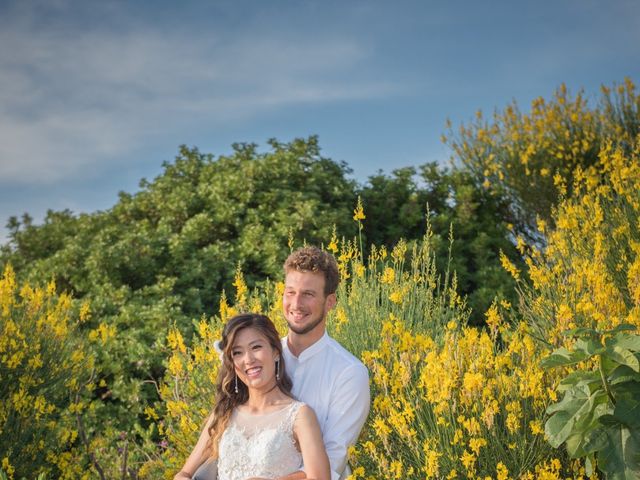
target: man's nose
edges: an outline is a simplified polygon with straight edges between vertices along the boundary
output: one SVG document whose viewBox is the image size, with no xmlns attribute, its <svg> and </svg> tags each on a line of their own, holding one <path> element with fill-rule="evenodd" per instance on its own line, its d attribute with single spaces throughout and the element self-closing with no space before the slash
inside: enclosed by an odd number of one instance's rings
<svg viewBox="0 0 640 480">
<path fill-rule="evenodd" d="M 294 308 L 297 308 L 301 303 L 302 298 L 300 294 L 294 294 L 292 298 L 291 303 Z"/>
</svg>

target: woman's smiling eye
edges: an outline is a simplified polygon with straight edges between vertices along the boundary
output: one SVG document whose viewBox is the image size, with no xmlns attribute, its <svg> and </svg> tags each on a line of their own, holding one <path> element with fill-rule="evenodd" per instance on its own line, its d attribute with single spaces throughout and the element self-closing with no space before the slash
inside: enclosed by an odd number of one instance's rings
<svg viewBox="0 0 640 480">
<path fill-rule="evenodd" d="M 232 357 L 235 357 L 241 354 L 241 351 L 234 351 L 231 353 Z"/>
</svg>

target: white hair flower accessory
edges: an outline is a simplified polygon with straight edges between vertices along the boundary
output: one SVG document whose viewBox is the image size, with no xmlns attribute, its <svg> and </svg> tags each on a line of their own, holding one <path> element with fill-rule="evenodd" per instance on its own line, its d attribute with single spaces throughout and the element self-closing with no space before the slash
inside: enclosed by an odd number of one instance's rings
<svg viewBox="0 0 640 480">
<path fill-rule="evenodd" d="M 213 344 L 214 348 L 218 354 L 219 358 L 221 362 L 223 361 L 224 353 L 222 347 L 222 339 L 218 340 L 215 340 Z"/>
</svg>

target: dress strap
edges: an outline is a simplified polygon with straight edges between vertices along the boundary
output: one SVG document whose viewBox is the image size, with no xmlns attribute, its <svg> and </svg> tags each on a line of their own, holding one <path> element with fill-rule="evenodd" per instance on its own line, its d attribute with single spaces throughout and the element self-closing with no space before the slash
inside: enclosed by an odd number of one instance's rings
<svg viewBox="0 0 640 480">
<path fill-rule="evenodd" d="M 293 432 L 293 426 L 298 413 L 301 407 L 305 405 L 305 403 L 298 401 L 294 401 L 289 408 L 287 414 L 287 423 L 289 427 L 291 432 Z"/>
</svg>

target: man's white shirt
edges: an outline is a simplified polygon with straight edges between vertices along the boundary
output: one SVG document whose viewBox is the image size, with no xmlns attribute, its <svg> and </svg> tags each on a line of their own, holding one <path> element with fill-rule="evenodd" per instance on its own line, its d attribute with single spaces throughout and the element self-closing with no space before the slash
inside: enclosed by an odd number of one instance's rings
<svg viewBox="0 0 640 480">
<path fill-rule="evenodd" d="M 282 339 L 283 352 L 287 372 L 293 383 L 292 392 L 297 399 L 306 403 L 313 409 L 318 419 L 323 435 L 324 442 L 330 462 L 332 480 L 344 478 L 350 473 L 347 464 L 347 448 L 355 443 L 369 413 L 370 399 L 368 372 L 362 362 L 349 352 L 325 332 L 322 338 L 302 352 L 299 357 L 295 357 L 288 348 L 287 337 Z"/>
</svg>

